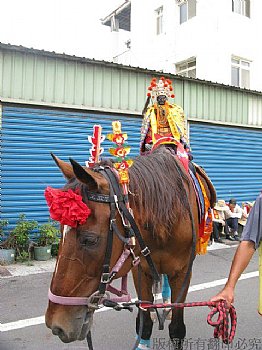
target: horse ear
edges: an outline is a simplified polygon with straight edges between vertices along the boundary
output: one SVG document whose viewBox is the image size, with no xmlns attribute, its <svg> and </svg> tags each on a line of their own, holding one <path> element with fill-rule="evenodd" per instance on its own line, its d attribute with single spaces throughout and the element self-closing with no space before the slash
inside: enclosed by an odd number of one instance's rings
<svg viewBox="0 0 262 350">
<path fill-rule="evenodd" d="M 64 176 L 69 180 L 75 177 L 72 166 L 69 164 L 63 161 L 57 157 L 52 153 L 51 154 L 51 155 L 57 165 L 60 169 Z"/>
<path fill-rule="evenodd" d="M 89 168 L 85 169 L 78 163 L 72 159 L 70 157 L 69 161 L 70 160 L 75 176 L 79 181 L 87 185 L 88 189 L 92 191 L 96 190 L 105 186 L 105 180 L 102 175 L 90 169 Z"/>
</svg>

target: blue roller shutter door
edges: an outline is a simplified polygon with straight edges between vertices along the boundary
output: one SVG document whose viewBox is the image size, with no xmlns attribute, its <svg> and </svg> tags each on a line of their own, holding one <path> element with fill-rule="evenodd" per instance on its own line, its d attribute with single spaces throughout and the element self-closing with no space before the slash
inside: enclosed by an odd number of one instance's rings
<svg viewBox="0 0 262 350">
<path fill-rule="evenodd" d="M 102 132 L 105 136 L 112 131 L 112 120 L 118 120 L 122 121 L 122 131 L 128 133 L 128 142 L 131 147 L 131 158 L 139 153 L 139 144 L 141 119 L 137 117 L 90 113 L 77 111 L 31 108 L 4 105 L 2 116 L 2 152 L 1 167 L 2 171 L 1 192 L 1 217 L 8 219 L 12 226 L 17 219 L 20 213 L 25 213 L 28 219 L 34 219 L 41 223 L 47 220 L 49 215 L 43 193 L 47 186 L 60 187 L 66 182 L 50 156 L 51 151 L 66 162 L 71 157 L 82 164 L 89 159 L 91 146 L 87 139 L 88 135 L 92 135 L 94 124 L 101 124 L 103 128 Z M 106 149 L 102 156 L 109 157 L 108 148 L 113 144 L 106 139 L 101 145 Z"/>
<path fill-rule="evenodd" d="M 204 167 L 215 186 L 217 191 L 218 199 L 223 199 L 227 201 L 232 197 L 236 198 L 240 204 L 245 201 L 254 201 L 262 188 L 262 130 L 249 128 L 228 127 L 203 123 L 190 123 L 190 143 L 193 153 L 194 161 Z"/>
</svg>

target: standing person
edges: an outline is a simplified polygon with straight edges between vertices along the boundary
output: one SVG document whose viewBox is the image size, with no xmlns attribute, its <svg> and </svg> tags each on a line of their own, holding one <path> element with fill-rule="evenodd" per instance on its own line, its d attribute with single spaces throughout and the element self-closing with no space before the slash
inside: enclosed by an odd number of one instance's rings
<svg viewBox="0 0 262 350">
<path fill-rule="evenodd" d="M 225 225 L 225 216 L 224 212 L 228 210 L 228 206 L 226 204 L 224 200 L 218 200 L 217 204 L 214 206 L 213 213 L 213 218 L 212 216 L 213 223 L 213 227 L 212 238 L 213 238 L 215 242 L 219 243 L 223 243 L 223 242 L 220 237 L 220 233 Z"/>
<path fill-rule="evenodd" d="M 234 290 L 237 282 L 240 276 L 248 265 L 255 251 L 261 243 L 262 239 L 262 192 L 257 198 L 247 220 L 247 222 L 242 235 L 242 240 L 237 249 L 233 259 L 229 276 L 227 281 L 223 289 L 216 295 L 209 300 L 214 301 L 225 300 L 229 305 L 234 302 Z M 262 282 L 260 285 L 260 301 L 262 297 Z M 262 278 L 262 271 L 260 270 L 260 281 Z M 262 313 L 262 305 L 260 305 L 260 313 Z M 259 259 L 262 259 L 261 255 Z M 261 270 L 262 265 L 260 265 Z M 260 246 L 261 252 L 262 250 Z"/>
<path fill-rule="evenodd" d="M 229 210 L 225 210 L 226 226 L 226 238 L 232 241 L 238 241 L 240 240 L 238 234 L 238 220 L 240 220 L 242 216 L 243 212 L 242 208 L 238 205 L 236 199 L 233 198 L 229 200 Z"/>
</svg>

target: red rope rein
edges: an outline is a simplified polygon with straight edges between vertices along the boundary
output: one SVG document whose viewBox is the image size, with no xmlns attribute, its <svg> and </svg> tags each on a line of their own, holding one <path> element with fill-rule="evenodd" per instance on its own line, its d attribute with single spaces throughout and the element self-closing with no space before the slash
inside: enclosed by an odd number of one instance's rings
<svg viewBox="0 0 262 350">
<path fill-rule="evenodd" d="M 138 304 L 140 308 L 145 311 L 148 309 L 169 308 L 173 309 L 176 308 L 196 307 L 201 306 L 207 306 L 211 308 L 211 310 L 207 317 L 207 323 L 214 327 L 214 338 L 221 338 L 224 344 L 230 344 L 233 340 L 236 332 L 237 318 L 235 309 L 233 305 L 227 308 L 226 302 L 222 300 L 218 302 L 199 302 L 177 303 L 169 303 L 165 304 L 161 303 L 153 304 L 154 303 L 142 302 Z M 212 320 L 217 313 L 217 320 Z M 230 331 L 228 330 L 230 325 Z"/>
</svg>

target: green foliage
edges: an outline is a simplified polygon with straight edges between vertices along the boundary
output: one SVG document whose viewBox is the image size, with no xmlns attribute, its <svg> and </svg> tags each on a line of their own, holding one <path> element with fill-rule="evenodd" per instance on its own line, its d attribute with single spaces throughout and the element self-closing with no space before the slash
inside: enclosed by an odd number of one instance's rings
<svg viewBox="0 0 262 350">
<path fill-rule="evenodd" d="M 8 220 L 2 219 L 0 221 L 0 238 L 4 237 L 4 227 L 8 226 L 9 223 Z"/>
<path fill-rule="evenodd" d="M 59 244 L 59 239 L 58 237 L 58 242 L 53 243 L 51 249 L 51 254 L 54 258 L 54 256 L 58 256 Z"/>
<path fill-rule="evenodd" d="M 32 233 L 32 231 L 38 227 L 38 225 L 37 221 L 33 220 L 26 220 L 26 218 L 25 214 L 20 214 L 16 225 L 12 232 L 10 234 L 11 237 L 14 237 L 16 247 L 20 248 L 20 249 L 24 250 L 28 248 L 29 238 L 30 233 Z"/>
<path fill-rule="evenodd" d="M 57 223 L 53 221 L 50 219 L 48 222 L 43 224 L 38 227 L 38 234 L 36 238 L 36 242 L 38 246 L 46 246 L 51 245 L 54 243 L 58 243 L 59 239 L 58 234 L 59 236 L 59 231 L 57 227 Z"/>
<path fill-rule="evenodd" d="M 28 259 L 29 259 L 30 255 L 29 254 L 29 236 L 32 231 L 37 228 L 38 224 L 37 221 L 33 220 L 26 220 L 26 218 L 25 214 L 20 214 L 17 223 L 15 227 L 10 233 L 6 240 L 3 242 L 2 247 L 8 249 L 15 249 L 16 251 L 16 260 L 19 261 L 24 261 Z"/>
<path fill-rule="evenodd" d="M 30 242 L 30 235 L 35 229 L 37 233 L 35 241 L 36 246 L 45 246 L 52 245 L 53 255 L 57 254 L 59 239 L 60 232 L 58 228 L 58 224 L 50 219 L 48 222 L 41 225 L 38 225 L 37 221 L 33 220 L 27 220 L 25 214 L 20 214 L 17 222 L 15 228 L 11 231 L 9 235 L 4 236 L 4 229 L 8 224 L 8 220 L 0 220 L 0 248 L 7 249 L 15 249 L 16 253 L 16 261 L 23 262 L 27 261 L 29 264 L 30 260 L 30 252 L 32 252 L 33 242 Z"/>
<path fill-rule="evenodd" d="M 17 262 L 26 262 L 27 260 L 29 266 L 30 255 L 28 251 L 21 250 L 17 256 L 16 259 Z"/>
<path fill-rule="evenodd" d="M 9 223 L 8 220 L 0 220 L 0 248 L 5 249 L 14 249 L 14 239 L 9 236 L 6 236 L 5 238 L 4 229 L 4 228 L 8 226 Z"/>
</svg>

